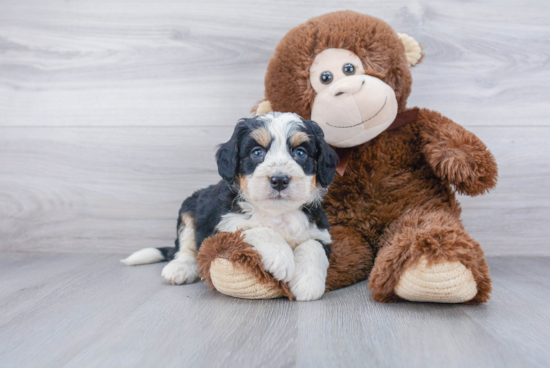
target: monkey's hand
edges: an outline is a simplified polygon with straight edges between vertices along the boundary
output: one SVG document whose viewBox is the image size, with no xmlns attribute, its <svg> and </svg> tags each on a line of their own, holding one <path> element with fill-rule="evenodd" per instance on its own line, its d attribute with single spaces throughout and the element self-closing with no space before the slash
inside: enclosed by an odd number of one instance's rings
<svg viewBox="0 0 550 368">
<path fill-rule="evenodd" d="M 496 185 L 498 171 L 495 159 L 484 143 L 475 135 L 449 119 L 433 111 L 423 110 L 420 116 L 420 136 L 424 143 L 423 152 L 427 161 L 434 171 L 436 175 L 449 184 L 454 186 L 459 193 L 474 196 L 486 193 Z"/>
</svg>

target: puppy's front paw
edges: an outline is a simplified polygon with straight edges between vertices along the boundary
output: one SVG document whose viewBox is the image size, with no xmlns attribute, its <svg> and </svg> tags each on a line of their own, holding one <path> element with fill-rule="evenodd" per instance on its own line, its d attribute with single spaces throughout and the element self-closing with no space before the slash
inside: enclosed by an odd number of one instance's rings
<svg viewBox="0 0 550 368">
<path fill-rule="evenodd" d="M 173 260 L 167 265 L 163 268 L 162 273 L 162 277 L 169 283 L 174 285 L 178 285 L 192 283 L 198 278 L 199 272 L 198 266 L 196 262 L 182 262 L 177 260 Z"/>
<path fill-rule="evenodd" d="M 308 301 L 320 299 L 324 293 L 327 274 L 327 270 L 329 266 L 329 262 L 325 252 L 321 244 L 314 240 L 309 240 L 299 245 L 294 251 L 296 267 L 294 278 L 289 283 L 290 290 L 297 301 Z"/>
<path fill-rule="evenodd" d="M 255 247 L 262 256 L 262 263 L 266 271 L 273 275 L 275 279 L 285 282 L 289 282 L 293 278 L 295 271 L 295 265 L 292 251 L 288 252 L 281 252 L 269 247 L 260 247 L 260 249 Z"/>
<path fill-rule="evenodd" d="M 297 301 L 309 301 L 316 300 L 320 299 L 323 295 L 325 291 L 325 279 L 318 277 L 300 277 L 300 276 L 292 279 L 289 284 L 291 292 Z"/>
<path fill-rule="evenodd" d="M 269 272 L 275 279 L 285 282 L 290 281 L 294 275 L 295 269 L 294 255 L 292 250 L 286 241 L 280 234 L 269 228 L 254 228 L 243 232 L 246 242 L 253 246 L 262 257 L 262 264 L 265 270 Z"/>
</svg>

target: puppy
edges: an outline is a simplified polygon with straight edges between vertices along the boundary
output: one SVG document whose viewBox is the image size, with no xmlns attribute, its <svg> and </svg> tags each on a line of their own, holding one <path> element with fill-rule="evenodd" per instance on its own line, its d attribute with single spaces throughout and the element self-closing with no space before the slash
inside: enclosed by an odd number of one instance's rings
<svg viewBox="0 0 550 368">
<path fill-rule="evenodd" d="M 203 241 L 217 232 L 232 232 L 242 230 L 246 241 L 261 254 L 263 267 L 276 279 L 288 283 L 295 300 L 313 300 L 321 298 L 324 294 L 331 240 L 328 222 L 321 206 L 324 193 L 334 178 L 337 156 L 324 140 L 323 132 L 315 122 L 301 119 L 298 115 L 287 113 L 271 113 L 250 119 L 243 119 L 237 124 L 230 140 L 219 147 L 216 155 L 219 174 L 224 179 L 217 184 L 198 191 L 184 201 L 179 212 L 175 248 L 148 248 L 138 251 L 121 262 L 130 265 L 135 265 L 172 260 L 162 271 L 163 279 L 172 284 L 193 283 L 199 276 L 196 255 Z"/>
</svg>

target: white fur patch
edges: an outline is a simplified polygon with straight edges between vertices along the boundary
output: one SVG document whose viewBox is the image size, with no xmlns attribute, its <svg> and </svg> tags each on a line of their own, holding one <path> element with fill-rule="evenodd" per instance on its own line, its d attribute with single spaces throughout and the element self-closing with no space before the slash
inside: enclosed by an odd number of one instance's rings
<svg viewBox="0 0 550 368">
<path fill-rule="evenodd" d="M 162 269 L 162 276 L 168 283 L 176 285 L 187 284 L 192 283 L 198 279 L 199 271 L 198 265 L 196 260 L 195 253 L 191 254 L 185 250 L 180 250 L 176 259 L 172 261 Z"/>
<path fill-rule="evenodd" d="M 121 263 L 130 266 L 147 264 L 159 262 L 164 261 L 165 259 L 161 252 L 155 248 L 146 248 L 135 252 L 128 257 L 121 260 Z"/>
<path fill-rule="evenodd" d="M 311 223 L 303 211 L 299 209 L 291 210 L 280 213 L 274 213 L 261 207 L 254 206 L 250 203 L 244 202 L 238 202 L 243 212 L 237 213 L 230 213 L 223 216 L 217 227 L 218 231 L 223 232 L 234 232 L 241 229 L 247 230 L 262 227 L 266 227 L 278 232 L 292 249 L 298 245 L 310 239 L 318 239 L 328 244 L 332 243 L 330 234 L 327 229 L 319 229 L 315 224 Z"/>
<path fill-rule="evenodd" d="M 292 293 L 296 300 L 301 301 L 307 301 L 320 299 L 323 295 L 325 290 L 325 285 L 329 263 L 328 259 L 322 245 L 318 242 L 314 240 L 308 240 L 294 249 L 295 269 L 294 276 L 289 284 Z"/>
<path fill-rule="evenodd" d="M 246 242 L 253 246 L 262 257 L 262 263 L 265 270 L 271 273 L 275 279 L 285 282 L 290 281 L 293 277 L 295 268 L 294 255 L 291 249 L 284 239 L 280 234 L 269 228 L 257 227 L 243 232 Z"/>
</svg>

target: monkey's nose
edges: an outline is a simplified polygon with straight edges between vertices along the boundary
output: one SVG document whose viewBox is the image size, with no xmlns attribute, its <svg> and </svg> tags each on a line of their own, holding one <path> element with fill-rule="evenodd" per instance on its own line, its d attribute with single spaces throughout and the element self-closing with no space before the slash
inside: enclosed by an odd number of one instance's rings
<svg viewBox="0 0 550 368">
<path fill-rule="evenodd" d="M 362 88 L 365 83 L 365 79 L 360 76 L 349 76 L 341 79 L 331 87 L 331 91 L 336 97 L 341 95 L 347 93 L 353 94 L 358 92 Z"/>
<path fill-rule="evenodd" d="M 291 179 L 288 176 L 284 175 L 275 175 L 270 178 L 270 183 L 272 188 L 278 190 L 276 191 L 281 191 L 287 188 Z"/>
</svg>

